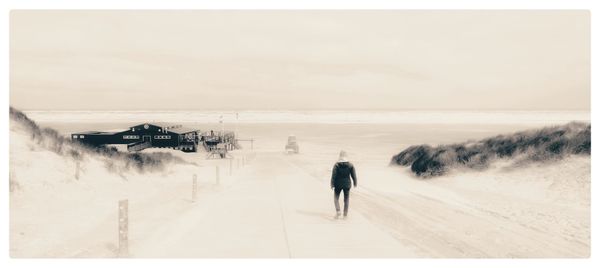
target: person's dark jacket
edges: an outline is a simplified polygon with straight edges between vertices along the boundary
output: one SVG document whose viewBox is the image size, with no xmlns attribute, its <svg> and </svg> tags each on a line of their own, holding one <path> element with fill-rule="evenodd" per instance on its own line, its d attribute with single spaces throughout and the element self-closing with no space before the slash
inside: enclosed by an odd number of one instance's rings
<svg viewBox="0 0 600 268">
<path fill-rule="evenodd" d="M 348 162 L 337 162 L 334 166 L 332 172 L 331 183 L 331 187 L 338 188 L 351 188 L 352 185 L 351 178 L 355 188 L 357 185 L 357 179 L 355 169 L 352 163 Z"/>
</svg>

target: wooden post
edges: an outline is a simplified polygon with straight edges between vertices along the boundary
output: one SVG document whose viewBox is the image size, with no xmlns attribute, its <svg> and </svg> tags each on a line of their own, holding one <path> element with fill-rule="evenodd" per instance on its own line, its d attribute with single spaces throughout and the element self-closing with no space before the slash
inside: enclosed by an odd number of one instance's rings
<svg viewBox="0 0 600 268">
<path fill-rule="evenodd" d="M 76 160 L 75 176 L 75 179 L 78 180 L 79 180 L 80 168 L 80 161 Z"/>
<path fill-rule="evenodd" d="M 216 166 L 216 184 L 219 185 L 220 183 L 220 175 L 219 166 Z"/>
<path fill-rule="evenodd" d="M 193 175 L 192 188 L 192 202 L 194 202 L 196 201 L 197 193 L 197 175 L 195 174 Z"/>
<path fill-rule="evenodd" d="M 232 173 L 232 166 L 233 160 L 231 157 L 229 160 L 229 165 L 230 163 L 229 168 L 229 174 L 231 177 Z"/>
<path fill-rule="evenodd" d="M 129 255 L 128 246 L 128 199 L 119 201 L 118 211 L 119 219 L 118 217 L 119 225 L 119 254 L 118 252 L 119 257 L 126 257 Z"/>
</svg>

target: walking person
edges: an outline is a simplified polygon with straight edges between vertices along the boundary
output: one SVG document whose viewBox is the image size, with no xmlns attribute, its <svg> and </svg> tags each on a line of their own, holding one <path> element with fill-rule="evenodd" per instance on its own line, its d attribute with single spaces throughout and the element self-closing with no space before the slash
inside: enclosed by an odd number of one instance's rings
<svg viewBox="0 0 600 268">
<path fill-rule="evenodd" d="M 331 187 L 334 192 L 334 203 L 336 210 L 336 214 L 335 218 L 337 219 L 341 217 L 339 200 L 340 194 L 343 190 L 344 196 L 344 207 L 343 216 L 345 220 L 347 218 L 349 203 L 349 196 L 350 190 L 352 186 L 357 187 L 357 179 L 355 169 L 352 163 L 347 160 L 347 153 L 342 150 L 339 155 L 339 159 L 335 164 L 332 171 L 331 183 Z"/>
</svg>

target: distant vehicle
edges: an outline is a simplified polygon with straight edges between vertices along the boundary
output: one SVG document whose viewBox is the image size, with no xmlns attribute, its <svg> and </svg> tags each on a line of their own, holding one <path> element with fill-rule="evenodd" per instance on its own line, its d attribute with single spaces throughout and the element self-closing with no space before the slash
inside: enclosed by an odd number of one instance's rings
<svg viewBox="0 0 600 268">
<path fill-rule="evenodd" d="M 296 137 L 293 135 L 289 135 L 288 138 L 287 145 L 286 143 L 285 149 L 287 153 L 293 153 L 298 154 L 299 152 L 299 147 L 297 143 Z"/>
</svg>

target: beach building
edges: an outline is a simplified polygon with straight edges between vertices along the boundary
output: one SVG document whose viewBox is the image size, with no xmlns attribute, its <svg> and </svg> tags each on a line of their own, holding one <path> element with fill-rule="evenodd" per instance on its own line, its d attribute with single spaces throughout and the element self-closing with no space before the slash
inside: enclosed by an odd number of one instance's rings
<svg viewBox="0 0 600 268">
<path fill-rule="evenodd" d="M 158 148 L 171 148 L 185 152 L 196 152 L 199 144 L 199 130 L 184 127 L 181 125 L 172 125 L 157 123 L 146 123 L 130 127 L 126 130 L 115 132 L 110 132 L 92 131 L 76 133 L 71 134 L 72 140 L 95 146 L 101 146 L 115 144 L 127 144 L 127 151 L 139 151 L 144 149 L 153 147 Z"/>
</svg>

